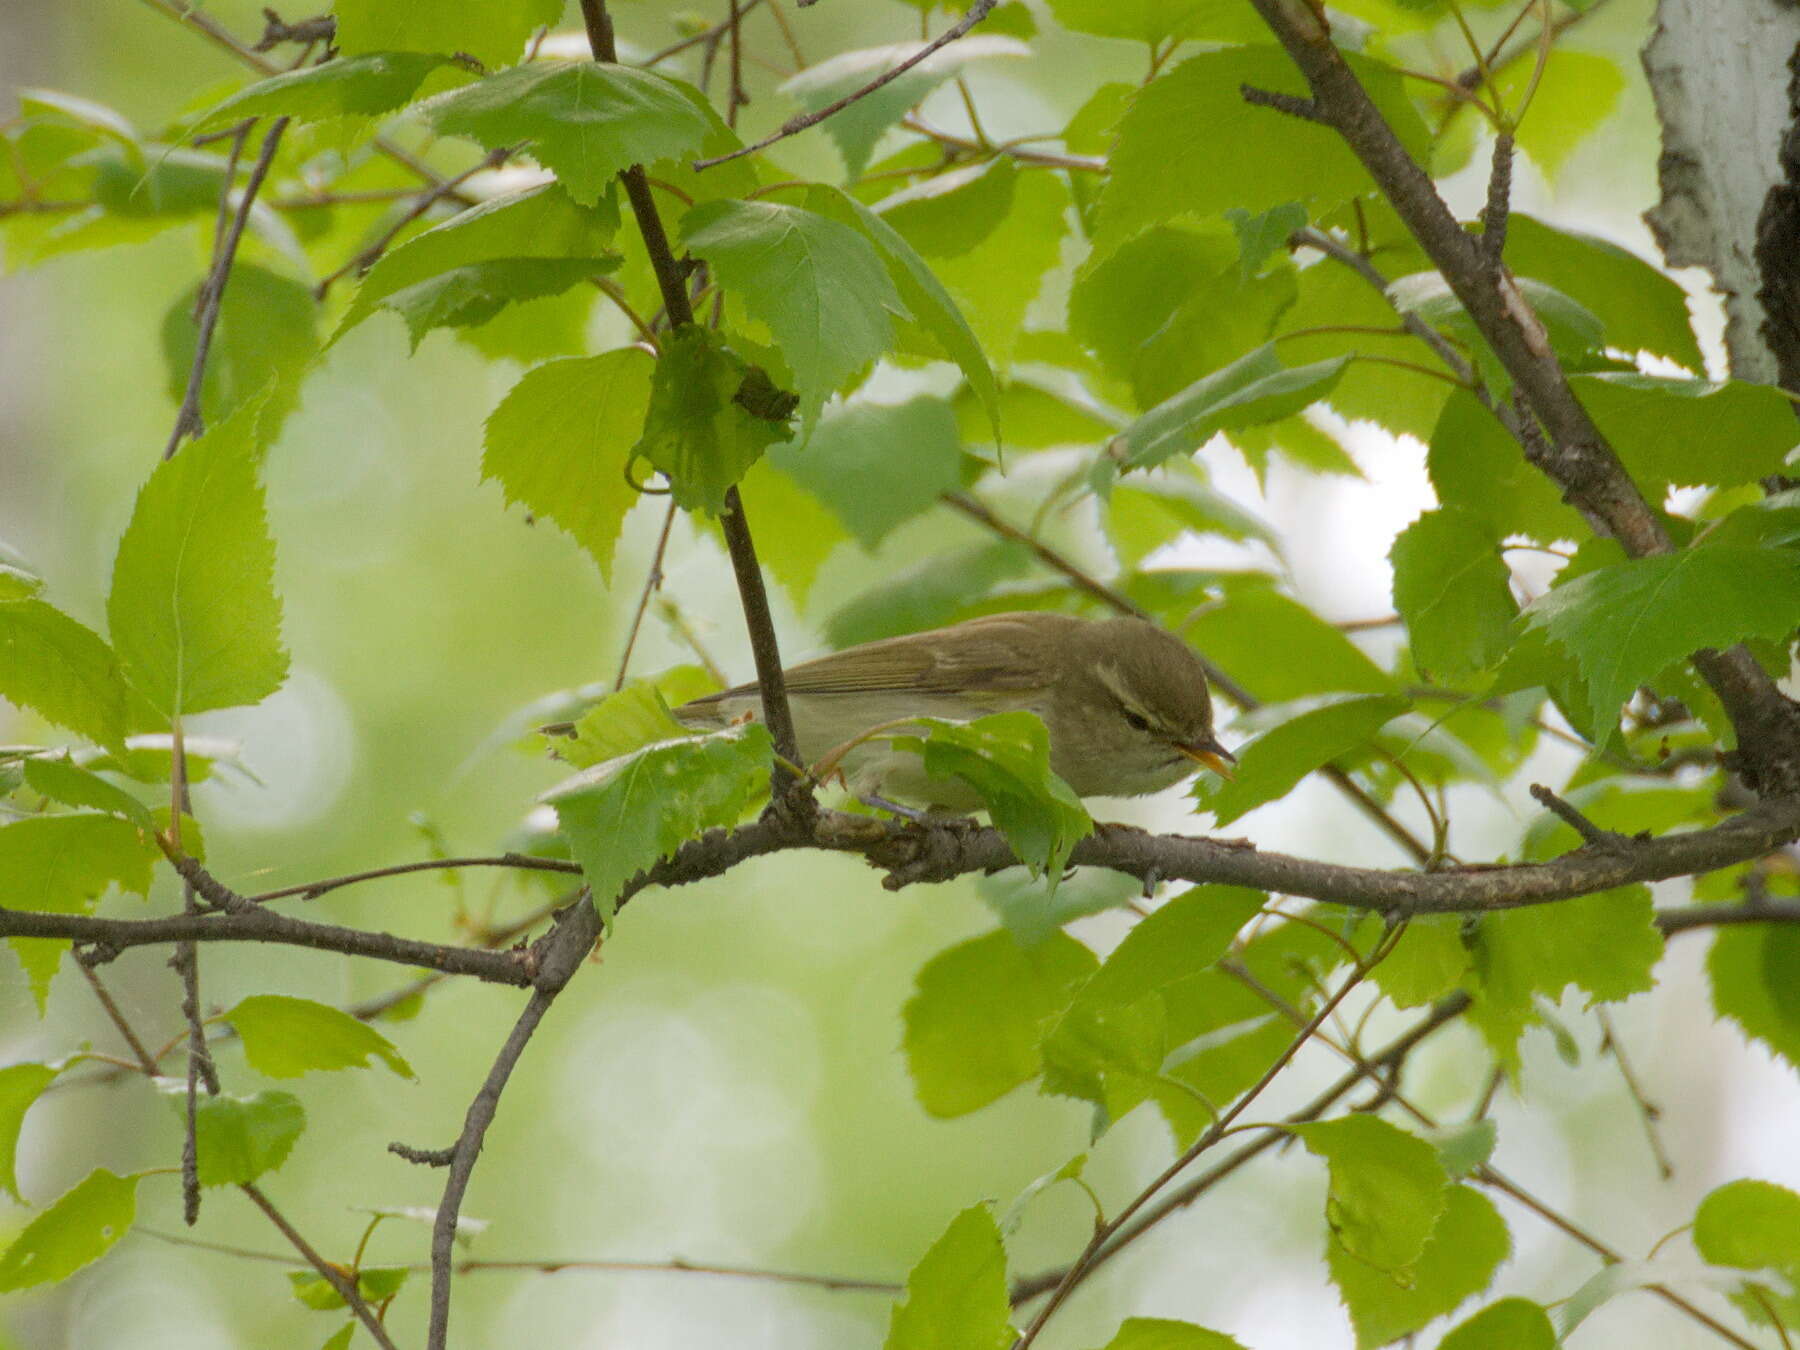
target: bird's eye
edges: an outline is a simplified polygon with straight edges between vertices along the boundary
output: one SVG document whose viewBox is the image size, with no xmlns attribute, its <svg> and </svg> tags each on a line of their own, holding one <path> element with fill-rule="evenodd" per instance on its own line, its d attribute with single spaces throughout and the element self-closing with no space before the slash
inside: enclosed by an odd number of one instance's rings
<svg viewBox="0 0 1800 1350">
<path fill-rule="evenodd" d="M 1149 732 L 1149 721 L 1131 709 L 1123 709 L 1122 714 L 1128 725 L 1140 732 Z"/>
</svg>

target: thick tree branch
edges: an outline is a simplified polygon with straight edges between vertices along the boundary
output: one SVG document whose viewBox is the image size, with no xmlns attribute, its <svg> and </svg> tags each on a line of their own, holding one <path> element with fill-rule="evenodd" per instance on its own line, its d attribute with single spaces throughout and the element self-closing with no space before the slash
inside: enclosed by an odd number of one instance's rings
<svg viewBox="0 0 1800 1350">
<path fill-rule="evenodd" d="M 1665 530 L 1570 387 L 1545 330 L 1509 272 L 1453 216 L 1424 169 L 1408 153 L 1334 45 L 1326 22 L 1307 0 L 1252 0 L 1253 5 L 1307 79 L 1315 106 L 1352 150 L 1461 302 L 1518 387 L 1525 404 L 1547 434 L 1547 441 L 1529 435 L 1522 443 L 1528 459 L 1562 488 L 1566 499 L 1638 557 L 1670 551 L 1671 543 Z M 1754 789 L 1768 796 L 1800 791 L 1800 708 L 1785 698 L 1742 646 L 1726 652 L 1695 652 L 1694 665 L 1721 698 L 1737 732 L 1736 766 Z"/>
<path fill-rule="evenodd" d="M 1127 825 L 1103 824 L 1073 847 L 1069 865 L 1103 867 L 1144 879 L 1244 886 L 1397 916 L 1437 913 L 1477 914 L 1559 901 L 1620 886 L 1700 874 L 1767 856 L 1800 838 L 1800 799 L 1765 801 L 1712 828 L 1581 848 L 1548 862 L 1451 868 L 1432 872 L 1348 867 L 1206 838 L 1152 834 Z M 822 810 L 808 827 L 772 813 L 738 829 L 709 831 L 624 885 L 620 906 L 649 886 L 679 886 L 717 877 L 749 859 L 799 848 L 858 853 L 887 874 L 888 890 L 1020 865 L 1000 831 L 958 823 L 924 826 Z M 94 947 L 102 960 L 130 947 L 184 941 L 265 941 L 390 961 L 517 986 L 544 986 L 551 938 L 560 940 L 561 928 L 528 951 L 495 952 L 426 942 L 290 918 L 241 900 L 239 911 L 130 920 L 0 909 L 0 937 L 58 937 Z M 1724 924 L 1800 921 L 1800 902 L 1767 899 L 1738 905 L 1701 905 L 1667 911 L 1667 932 Z M 204 877 L 204 870 L 189 860 L 185 867 Z M 598 935 L 597 919 L 584 940 Z"/>
</svg>

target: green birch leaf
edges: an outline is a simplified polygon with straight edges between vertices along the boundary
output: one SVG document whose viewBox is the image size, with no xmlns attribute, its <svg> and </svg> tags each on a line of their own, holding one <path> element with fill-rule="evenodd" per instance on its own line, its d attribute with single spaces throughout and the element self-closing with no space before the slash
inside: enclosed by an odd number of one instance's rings
<svg viewBox="0 0 1800 1350">
<path fill-rule="evenodd" d="M 318 305 L 310 286 L 247 261 L 234 265 L 221 305 L 202 381 L 201 408 L 208 426 L 225 419 L 241 407 L 261 401 L 259 436 L 269 443 L 298 403 L 301 382 L 319 347 L 316 330 Z M 198 284 L 177 297 L 165 313 L 160 333 L 165 365 L 165 387 L 172 402 L 179 403 L 185 394 L 198 336 L 195 314 Z"/>
<path fill-rule="evenodd" d="M 39 714 L 46 720 L 110 748 L 121 751 L 126 727 L 126 688 L 117 657 L 101 637 L 45 601 L 30 597 L 0 602 L 0 697 Z"/>
<path fill-rule="evenodd" d="M 1372 1350 L 1417 1330 L 1487 1288 L 1512 1249 L 1506 1224 L 1488 1197 L 1466 1185 L 1452 1185 L 1445 1194 L 1443 1210 L 1417 1259 L 1406 1267 L 1402 1280 L 1361 1260 L 1333 1237 L 1328 1246 L 1327 1259 L 1333 1281 L 1351 1314 L 1358 1350 Z"/>
<path fill-rule="evenodd" d="M 1603 745 L 1616 738 L 1619 710 L 1639 686 L 1699 648 L 1725 648 L 1748 638 L 1785 639 L 1800 623 L 1800 552 L 1721 545 L 1641 558 L 1601 568 L 1552 589 L 1523 612 L 1527 628 L 1539 629 L 1577 661 L 1588 687 L 1591 714 Z"/>
<path fill-rule="evenodd" d="M 998 57 L 1027 58 L 1030 49 L 1014 38 L 978 32 L 929 55 L 888 82 L 828 118 L 821 127 L 836 146 L 844 162 L 847 179 L 859 179 L 880 139 L 903 115 L 972 60 Z M 921 43 L 902 43 L 843 52 L 806 68 L 780 85 L 778 91 L 793 99 L 805 113 L 815 112 L 862 88 L 918 52 Z"/>
<path fill-rule="evenodd" d="M 1044 1066 L 1039 1042 L 1046 1023 L 1063 1011 L 1075 990 L 1099 965 L 1086 946 L 1058 931 L 1032 946 L 1021 945 L 1009 932 L 997 931 L 941 951 L 920 969 L 903 1012 L 905 1054 L 916 1097 L 929 1114 L 942 1118 L 961 1116 L 986 1106 L 1039 1074 Z"/>
<path fill-rule="evenodd" d="M 59 1069 L 44 1064 L 22 1063 L 0 1068 L 0 1188 L 10 1194 L 15 1202 L 22 1205 L 25 1201 L 19 1190 L 16 1174 L 17 1147 L 26 1113 L 50 1083 L 57 1077 Z"/>
<path fill-rule="evenodd" d="M 1475 1004 L 1469 1016 L 1506 1067 L 1517 1069 L 1517 1039 L 1526 1026 L 1539 1021 L 1538 999 L 1558 1000 L 1571 983 L 1589 994 L 1591 1003 L 1618 1001 L 1653 987 L 1652 971 L 1663 952 L 1664 940 L 1656 926 L 1649 887 L 1633 885 L 1546 905 L 1529 906 L 1481 916 L 1469 941 L 1473 969 Z"/>
<path fill-rule="evenodd" d="M 489 150 L 529 142 L 531 155 L 556 175 L 575 203 L 593 206 L 616 174 L 632 165 L 698 153 L 713 131 L 709 117 L 676 81 L 634 67 L 587 62 L 546 61 L 510 67 L 475 84 L 428 100 L 420 109 L 439 133 L 471 138 Z"/>
<path fill-rule="evenodd" d="M 752 721 L 714 734 L 656 743 L 588 770 L 547 793 L 602 915 L 609 923 L 623 885 L 639 872 L 674 854 L 681 844 L 710 828 L 735 825 L 745 810 L 767 790 L 773 750 L 766 726 Z"/>
<path fill-rule="evenodd" d="M 63 758 L 32 757 L 24 763 L 24 780 L 33 790 L 50 799 L 72 807 L 89 807 L 127 820 L 146 833 L 155 833 L 157 826 L 150 810 L 137 798 L 98 775 Z"/>
<path fill-rule="evenodd" d="M 249 1066 L 268 1077 L 295 1078 L 312 1071 L 370 1067 L 377 1058 L 400 1077 L 416 1078 L 408 1062 L 385 1037 L 349 1014 L 316 1001 L 280 995 L 256 995 L 243 999 L 221 1016 L 239 1032 Z"/>
<path fill-rule="evenodd" d="M 1271 342 L 1202 377 L 1142 415 L 1115 438 L 1112 450 L 1125 469 L 1153 467 L 1171 456 L 1196 450 L 1218 432 L 1271 423 L 1289 417 L 1328 395 L 1349 361 L 1347 355 L 1293 368 L 1283 365 Z"/>
<path fill-rule="evenodd" d="M 681 224 L 683 243 L 712 266 L 722 286 L 741 299 L 749 314 L 768 325 L 801 393 L 801 423 L 811 425 L 824 401 L 889 348 L 893 335 L 891 316 L 908 313 L 876 248 L 854 228 L 804 208 L 769 202 L 718 201 L 705 203 L 688 212 Z"/>
<path fill-rule="evenodd" d="M 0 828 L 0 878 L 4 878 L 6 907 L 55 914 L 89 914 L 110 884 L 145 896 L 149 890 L 153 860 L 160 855 L 132 823 L 107 815 L 83 814 L 30 816 Z M 23 967 L 41 1015 L 45 1009 L 49 987 L 69 942 L 62 939 L 16 937 L 9 939 Z"/>
<path fill-rule="evenodd" d="M 1518 275 L 1536 277 L 1569 296 L 1603 319 L 1608 346 L 1632 352 L 1648 351 L 1695 371 L 1704 370 L 1704 359 L 1694 335 L 1682 287 L 1652 263 L 1605 239 L 1562 228 L 1520 212 L 1513 212 L 1508 223 L 1505 254 L 1508 265 Z"/>
<path fill-rule="evenodd" d="M 140 492 L 115 560 L 107 611 L 114 644 L 127 679 L 158 713 L 171 718 L 213 709 L 257 703 L 280 688 L 288 673 L 288 656 L 280 641 L 281 604 L 274 588 L 274 543 L 269 534 L 259 473 L 264 452 L 258 430 L 262 402 L 255 399 L 155 469 Z"/>
<path fill-rule="evenodd" d="M 1528 462 L 1518 444 L 1509 437 L 1494 416 L 1467 390 L 1457 390 L 1450 396 L 1430 433 L 1427 468 L 1438 499 L 1445 508 L 1462 510 L 1482 521 L 1495 543 L 1512 534 L 1521 534 L 1543 543 L 1585 539 L 1590 532 L 1577 511 L 1561 501 L 1560 494 L 1549 478 Z"/>
<path fill-rule="evenodd" d="M 449 56 L 416 51 L 373 51 L 281 73 L 251 85 L 210 108 L 191 129 L 194 134 L 209 131 L 248 117 L 288 117 L 299 123 L 346 116 L 375 117 L 406 105 L 429 74 L 451 64 Z"/>
<path fill-rule="evenodd" d="M 1388 556 L 1393 568 L 1393 597 L 1396 609 L 1406 622 L 1415 666 L 1426 676 L 1457 679 L 1491 667 L 1509 646 L 1518 609 L 1510 591 L 1510 571 L 1483 520 L 1455 507 L 1426 512 L 1397 538 Z"/>
<path fill-rule="evenodd" d="M 1387 957 L 1375 969 L 1371 978 L 1395 1007 L 1410 1008 L 1430 1004 L 1459 988 L 1470 965 L 1470 954 L 1461 937 L 1462 919 L 1453 915 L 1423 915 L 1413 917 Z"/>
<path fill-rule="evenodd" d="M 1333 131 L 1243 99 L 1242 85 L 1305 96 L 1305 84 L 1284 52 L 1272 45 L 1230 47 L 1192 57 L 1143 87 L 1119 124 L 1109 180 L 1097 208 L 1096 248 L 1107 252 L 1144 227 L 1183 217 L 1206 218 L 1233 207 L 1256 213 L 1291 202 L 1335 202 L 1371 191 L 1369 176 Z M 1428 135 L 1396 73 L 1365 58 L 1347 54 L 1346 59 L 1389 124 L 1416 159 L 1426 155 Z"/>
<path fill-rule="evenodd" d="M 447 4 L 440 0 L 334 0 L 333 8 L 337 22 L 335 42 L 346 54 L 395 50 L 469 54 L 490 67 L 519 60 L 534 31 L 541 26 L 556 26 L 563 14 L 562 0 L 484 0 L 478 5 Z"/>
<path fill-rule="evenodd" d="M 897 406 L 855 402 L 824 415 L 804 449 L 784 445 L 771 452 L 771 462 L 832 509 L 864 548 L 872 552 L 893 529 L 935 505 L 941 493 L 960 488 L 963 457 L 955 418 L 943 399 L 921 395 Z"/>
<path fill-rule="evenodd" d="M 777 388 L 762 367 L 748 364 L 712 330 L 686 325 L 667 336 L 651 373 L 650 393 L 641 437 L 631 451 L 668 476 L 676 503 L 685 509 L 717 515 L 724 510 L 726 490 L 738 482 L 771 444 L 790 439 L 795 397 Z"/>
<path fill-rule="evenodd" d="M 1001 1234 L 988 1205 L 971 1206 L 956 1217 L 908 1275 L 905 1295 L 893 1308 L 883 1350 L 1003 1350 L 1013 1342 L 1006 1276 L 1006 1255 Z"/>
<path fill-rule="evenodd" d="M 1287 1127 L 1314 1153 L 1326 1161 L 1331 1175 L 1325 1213 L 1336 1243 L 1353 1259 L 1378 1272 L 1403 1271 L 1416 1265 L 1447 1204 L 1448 1178 L 1432 1145 L 1371 1115 L 1353 1115 L 1339 1119 Z"/>
<path fill-rule="evenodd" d="M 1168 37 L 1223 42 L 1252 42 L 1266 39 L 1268 31 L 1256 15 L 1234 0 L 1050 0 L 1050 9 L 1062 27 L 1078 32 L 1155 44 Z"/>
<path fill-rule="evenodd" d="M 316 1311 L 333 1311 L 347 1306 L 344 1299 L 335 1286 L 312 1268 L 288 1272 L 293 1297 L 305 1306 Z M 404 1267 L 364 1267 L 356 1271 L 358 1294 L 368 1303 L 378 1305 L 392 1298 L 403 1286 L 410 1272 Z M 321 1350 L 333 1350 L 329 1341 Z M 359 1324 L 352 1321 L 348 1328 L 352 1330 Z M 344 1346 L 349 1346 L 350 1338 L 345 1337 Z"/>
<path fill-rule="evenodd" d="M 1341 756 L 1366 745 L 1377 730 L 1410 707 L 1406 699 L 1392 695 L 1348 695 L 1335 697 L 1296 715 L 1278 711 L 1266 714 L 1275 725 L 1237 752 L 1239 761 L 1231 781 L 1197 780 L 1194 792 L 1203 809 L 1211 811 L 1220 827 L 1291 790 L 1307 774 Z"/>
<path fill-rule="evenodd" d="M 1800 930 L 1787 925 L 1744 925 L 1722 928 L 1715 937 L 1708 957 L 1708 973 L 1715 1013 L 1734 1021 L 1745 1035 L 1763 1044 L 1793 1066 L 1800 1069 L 1800 992 Z"/>
<path fill-rule="evenodd" d="M 615 269 L 622 259 L 608 247 L 619 225 L 618 209 L 610 197 L 591 207 L 573 202 L 559 185 L 551 182 L 485 202 L 414 238 L 380 258 L 362 282 L 352 304 L 332 337 L 333 342 L 382 307 L 392 308 L 406 317 L 415 345 L 427 327 L 482 323 L 509 303 L 547 296 Z"/>
<path fill-rule="evenodd" d="M 1771 1182 L 1741 1179 L 1716 1188 L 1703 1199 L 1694 1217 L 1693 1246 L 1709 1264 L 1759 1273 L 1763 1279 L 1746 1278 L 1731 1299 L 1753 1325 L 1769 1326 L 1776 1317 L 1789 1326 L 1800 1313 L 1800 1194 Z"/>
<path fill-rule="evenodd" d="M 917 276 L 920 288 L 939 296 L 962 319 L 990 361 L 1001 367 L 1025 358 L 1023 347 L 1034 335 L 1023 331 L 1027 315 L 1057 274 L 1074 218 L 1069 185 L 1060 175 L 1045 173 L 1022 173 L 1015 187 L 1014 204 L 1006 219 L 981 243 L 964 254 L 936 260 L 928 270 L 921 261 L 907 264 Z M 971 365 L 945 335 L 944 327 L 920 308 L 921 302 L 905 283 L 897 282 L 906 303 L 968 373 Z"/>
<path fill-rule="evenodd" d="M 1203 375 L 1236 361 L 1268 341 L 1276 321 L 1297 296 L 1293 269 L 1287 263 L 1265 275 L 1245 276 L 1238 239 L 1217 222 L 1204 225 L 1184 223 L 1147 229 L 1109 254 L 1095 256 L 1075 274 L 1069 297 L 1069 331 L 1115 375 L 1131 382 L 1139 407 L 1153 407 Z"/>
<path fill-rule="evenodd" d="M 952 257 L 967 253 L 992 234 L 1012 209 L 1018 172 L 1010 156 L 1003 155 L 932 176 L 880 200 L 872 209 L 919 253 L 928 257 Z"/>
<path fill-rule="evenodd" d="M 1330 691 L 1382 694 L 1397 693 L 1396 682 L 1341 632 L 1306 607 L 1262 584 L 1233 591 L 1228 602 L 1196 617 L 1185 629 L 1192 646 L 1247 683 L 1251 693 L 1265 702 L 1282 702 Z M 1182 608 L 1192 610 L 1193 602 L 1188 600 Z"/>
<path fill-rule="evenodd" d="M 984 716 L 961 724 L 930 718 L 916 719 L 928 728 L 925 736 L 892 736 L 893 746 L 920 754 L 931 778 L 959 777 L 977 792 L 996 826 L 1033 875 L 1046 874 L 1053 892 L 1070 849 L 1093 830 L 1093 821 L 1072 789 L 1049 768 L 1048 735 L 1041 720 L 1031 712 L 1013 711 Z"/>
<path fill-rule="evenodd" d="M 1542 1306 L 1524 1298 L 1512 1297 L 1497 1301 L 1452 1328 L 1440 1343 L 1438 1350 L 1555 1350 L 1558 1340 L 1553 1324 Z"/>
<path fill-rule="evenodd" d="M 1164 1069 L 1171 1018 L 1162 996 L 1170 987 L 1203 974 L 1225 954 L 1237 933 L 1266 903 L 1266 894 L 1237 887 L 1209 886 L 1195 888 L 1169 902 L 1138 924 L 1080 991 L 1043 1039 L 1046 1091 L 1086 1098 L 1105 1108 L 1108 1118 L 1117 1119 L 1143 1099 Z"/>
<path fill-rule="evenodd" d="M 974 600 L 1000 584 L 1030 573 L 1034 562 L 1028 549 L 1014 540 L 998 540 L 933 555 L 883 584 L 868 589 L 833 612 L 825 621 L 825 637 L 834 650 L 882 638 L 929 629 L 951 621 Z"/>
<path fill-rule="evenodd" d="M 120 1176 L 105 1169 L 96 1169 L 26 1226 L 0 1258 L 0 1293 L 62 1280 L 102 1256 L 130 1229 L 135 1217 L 135 1191 L 139 1174 Z"/>
<path fill-rule="evenodd" d="M 1179 473 L 1136 475 L 1113 486 L 1106 497 L 1105 514 L 1107 533 L 1123 563 L 1136 569 L 1148 555 L 1185 534 L 1212 534 L 1237 541 L 1258 540 L 1279 555 L 1281 538 L 1266 522 L 1198 479 Z"/>
<path fill-rule="evenodd" d="M 1694 1246 L 1709 1263 L 1741 1269 L 1777 1269 L 1789 1273 L 1790 1278 L 1800 1278 L 1800 1194 L 1771 1182 L 1741 1179 L 1716 1188 L 1703 1199 L 1696 1213 L 1693 1232 Z"/>
<path fill-rule="evenodd" d="M 553 521 L 594 557 L 604 578 L 610 578 L 613 555 L 624 519 L 639 497 L 625 477 L 632 446 L 642 432 L 650 401 L 655 358 L 633 346 L 590 357 L 563 358 L 531 369 L 516 383 L 487 420 L 481 474 L 500 483 L 506 499 Z"/>
<path fill-rule="evenodd" d="M 1100 1350 L 1246 1350 L 1239 1341 L 1227 1335 L 1188 1323 L 1158 1318 L 1132 1317 L 1125 1320 L 1113 1338 Z"/>
<path fill-rule="evenodd" d="M 937 275 L 897 230 L 854 198 L 833 188 L 816 186 L 807 191 L 807 207 L 860 232 L 877 251 L 904 308 L 962 372 L 966 380 L 986 411 L 996 440 L 1001 432 L 997 384 L 985 352 L 968 320 Z M 986 253 L 991 239 L 963 258 L 976 258 Z M 1015 210 L 1001 228 L 1020 216 Z"/>
<path fill-rule="evenodd" d="M 1672 379 L 1622 372 L 1573 376 L 1570 385 L 1648 497 L 1659 502 L 1669 486 L 1738 485 L 1781 473 L 1800 436 L 1796 434 L 1793 406 L 1778 388 L 1741 381 L 1720 383 L 1691 379 Z"/>
<path fill-rule="evenodd" d="M 576 721 L 573 738 L 556 738 L 551 745 L 558 757 L 579 770 L 604 763 L 656 743 L 693 736 L 694 730 L 675 719 L 655 682 L 636 682 L 602 699 Z"/>
<path fill-rule="evenodd" d="M 307 1124 L 304 1110 L 298 1098 L 284 1091 L 265 1091 L 249 1096 L 227 1094 L 201 1095 L 196 1102 L 195 1130 L 199 1182 L 204 1186 L 247 1184 L 282 1165 Z M 168 1099 L 178 1116 L 185 1112 L 185 1083 L 169 1079 Z"/>
</svg>

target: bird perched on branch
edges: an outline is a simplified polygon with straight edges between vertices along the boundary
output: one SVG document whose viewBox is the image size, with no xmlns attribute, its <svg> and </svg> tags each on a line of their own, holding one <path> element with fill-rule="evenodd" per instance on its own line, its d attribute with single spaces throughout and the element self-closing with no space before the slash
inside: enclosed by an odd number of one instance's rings
<svg viewBox="0 0 1800 1350">
<path fill-rule="evenodd" d="M 876 729 L 916 735 L 901 723 L 920 716 L 961 722 L 1001 711 L 1026 710 L 1038 715 L 1048 730 L 1051 768 L 1081 796 L 1136 796 L 1165 789 L 1204 766 L 1229 778 L 1234 757 L 1217 741 L 1203 663 L 1183 641 L 1135 617 L 1089 620 L 1048 612 L 1011 612 L 982 617 L 943 628 L 866 643 L 793 667 L 784 674 L 801 756 L 810 764 L 834 757 L 854 792 L 957 809 L 974 804 L 958 784 L 928 778 L 917 755 L 894 749 L 879 733 L 852 745 Z M 714 728 L 761 716 L 760 685 L 751 682 L 684 704 L 673 712 L 690 726 Z"/>
</svg>

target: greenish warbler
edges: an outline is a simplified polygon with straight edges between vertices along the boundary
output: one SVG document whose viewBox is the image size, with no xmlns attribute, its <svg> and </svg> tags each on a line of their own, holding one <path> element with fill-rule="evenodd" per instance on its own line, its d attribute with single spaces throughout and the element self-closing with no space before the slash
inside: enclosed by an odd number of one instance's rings
<svg viewBox="0 0 1800 1350">
<path fill-rule="evenodd" d="M 1132 618 L 1088 620 L 1047 612 L 1012 612 L 983 617 L 943 628 L 867 643 L 795 666 L 785 676 L 801 757 L 812 765 L 874 729 L 920 716 L 959 721 L 1021 708 L 1038 715 L 1048 730 L 1051 768 L 1081 796 L 1142 795 L 1169 787 L 1204 765 L 1229 778 L 1233 757 L 1216 739 L 1203 663 L 1183 642 L 1148 622 Z M 919 758 L 874 738 L 850 748 L 837 762 L 853 792 L 955 809 L 979 805 L 961 785 L 929 779 Z M 676 718 L 695 727 L 720 727 L 760 716 L 760 686 L 750 682 L 675 708 Z"/>
</svg>

